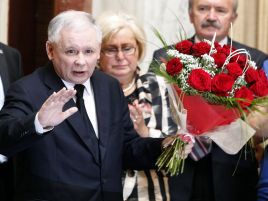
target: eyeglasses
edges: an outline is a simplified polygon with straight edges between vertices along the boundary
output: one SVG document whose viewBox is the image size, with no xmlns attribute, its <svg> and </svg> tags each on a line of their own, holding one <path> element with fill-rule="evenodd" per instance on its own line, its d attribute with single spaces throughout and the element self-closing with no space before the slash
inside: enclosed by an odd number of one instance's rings
<svg viewBox="0 0 268 201">
<path fill-rule="evenodd" d="M 130 46 L 126 47 L 120 48 L 112 48 L 114 47 L 103 49 L 102 51 L 105 55 L 109 57 L 113 57 L 117 55 L 120 51 L 126 56 L 129 56 L 134 54 L 136 50 L 136 47 Z"/>
</svg>

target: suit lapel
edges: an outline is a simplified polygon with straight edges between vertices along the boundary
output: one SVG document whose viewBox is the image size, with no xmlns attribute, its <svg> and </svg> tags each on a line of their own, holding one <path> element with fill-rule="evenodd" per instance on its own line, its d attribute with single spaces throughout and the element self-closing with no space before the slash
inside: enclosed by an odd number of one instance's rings
<svg viewBox="0 0 268 201">
<path fill-rule="evenodd" d="M 83 121 L 81 116 L 79 112 L 77 112 L 71 116 L 67 119 L 67 121 L 73 128 L 77 134 L 81 139 L 86 146 L 92 154 L 94 158 L 96 163 L 99 164 L 99 160 L 96 152 L 98 152 L 97 145 L 95 141 L 91 138 L 89 133 L 88 133 L 86 128 L 84 124 L 82 124 Z M 67 102 L 65 106 L 64 105 L 64 110 L 65 110 L 71 107 L 76 107 L 76 105 L 72 99 L 71 101 Z"/>
<path fill-rule="evenodd" d="M 4 54 L 4 53 L 3 51 L 0 55 L 0 74 L 3 85 L 4 91 L 4 93 L 6 93 L 8 86 L 9 88 L 10 82 L 8 74 L 8 70 L 7 68 L 8 68 L 6 60 Z"/>
<path fill-rule="evenodd" d="M 80 137 L 82 141 L 86 146 L 92 154 L 97 164 L 99 164 L 99 162 L 96 156 L 96 150 L 93 148 L 96 146 L 88 133 L 84 124 L 81 124 L 82 120 L 81 115 L 77 112 L 65 120 L 67 121 L 67 123 L 74 129 L 76 134 Z M 53 69 L 53 68 L 52 64 L 49 64 L 48 73 L 46 74 L 44 82 L 50 88 L 49 93 L 50 94 L 51 94 L 60 90 L 61 89 L 65 86 L 62 81 L 58 76 Z M 71 100 L 70 101 L 66 103 L 63 109 L 64 110 L 65 110 L 72 107 L 76 107 L 75 101 Z"/>
<path fill-rule="evenodd" d="M 98 124 L 99 144 L 101 156 L 101 160 L 104 160 L 105 155 L 107 150 L 106 151 L 106 146 L 109 140 L 109 128 L 108 126 L 110 125 L 109 118 L 107 118 L 107 114 L 110 110 L 109 109 L 109 100 L 107 100 L 107 96 L 105 86 L 107 86 L 103 84 L 104 80 L 101 78 L 100 74 L 101 73 L 97 70 L 96 69 L 91 78 L 91 82 L 93 89 L 95 102 L 96 108 L 97 120 Z"/>
</svg>

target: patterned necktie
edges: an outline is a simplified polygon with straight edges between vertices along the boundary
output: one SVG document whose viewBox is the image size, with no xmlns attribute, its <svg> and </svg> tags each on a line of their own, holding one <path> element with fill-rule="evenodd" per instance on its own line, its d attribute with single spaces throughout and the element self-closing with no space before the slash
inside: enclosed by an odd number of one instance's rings
<svg viewBox="0 0 268 201">
<path fill-rule="evenodd" d="M 83 121 L 91 139 L 93 141 L 95 153 L 94 154 L 96 155 L 98 162 L 99 160 L 99 150 L 98 146 L 99 142 L 93 127 L 91 122 L 88 116 L 85 106 L 83 96 L 85 86 L 81 84 L 76 84 L 74 87 L 75 90 L 77 91 L 76 96 L 77 97 L 76 104 L 79 111 L 81 115 Z"/>
<path fill-rule="evenodd" d="M 203 136 L 199 136 L 201 137 L 195 137 L 195 143 L 191 153 L 190 152 L 190 157 L 195 161 L 197 161 L 201 159 L 206 156 L 206 155 L 210 153 L 212 146 L 212 141 L 209 137 Z"/>
</svg>

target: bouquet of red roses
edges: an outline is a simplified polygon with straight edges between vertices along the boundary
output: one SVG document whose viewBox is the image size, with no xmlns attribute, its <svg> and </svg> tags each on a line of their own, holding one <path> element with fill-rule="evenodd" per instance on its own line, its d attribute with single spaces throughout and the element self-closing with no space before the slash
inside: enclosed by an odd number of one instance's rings
<svg viewBox="0 0 268 201">
<path fill-rule="evenodd" d="M 206 40 L 197 43 L 193 43 L 188 40 L 184 40 L 176 44 L 175 48 L 167 50 L 168 59 L 162 62 L 156 70 L 156 73 L 164 77 L 172 84 L 173 102 L 175 103 L 177 114 L 180 120 L 181 132 L 196 135 L 204 135 L 208 136 L 222 148 L 226 152 L 232 154 L 237 153 L 255 132 L 247 123 L 246 117 L 248 112 L 257 109 L 257 106 L 263 106 L 268 104 L 268 81 L 264 71 L 257 68 L 256 64 L 251 60 L 250 55 L 245 49 L 236 49 L 229 45 L 221 46 L 219 43 Z M 181 166 L 174 171 L 168 163 L 159 163 L 162 159 L 174 154 L 164 150 L 157 163 L 159 169 L 164 168 L 169 171 L 172 169 L 172 175 L 182 172 Z M 236 136 L 230 136 L 230 133 L 240 133 Z M 174 149 L 173 146 L 173 151 L 178 152 L 182 148 Z M 176 141 L 182 141 L 180 137 Z"/>
</svg>

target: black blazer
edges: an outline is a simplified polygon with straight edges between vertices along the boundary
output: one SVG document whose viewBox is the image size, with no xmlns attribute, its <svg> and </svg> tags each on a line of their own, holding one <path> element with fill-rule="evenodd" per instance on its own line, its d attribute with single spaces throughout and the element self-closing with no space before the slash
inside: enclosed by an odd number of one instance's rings
<svg viewBox="0 0 268 201">
<path fill-rule="evenodd" d="M 0 75 L 2 82 L 4 93 L 5 94 L 7 90 L 11 83 L 20 78 L 22 75 L 21 56 L 19 52 L 15 49 L 5 45 L 6 44 L 0 43 Z M 0 164 L 0 200 L 3 201 L 8 201 L 12 200 L 13 193 L 13 166 L 12 159 L 9 159 L 8 161 L 2 164 Z"/>
<path fill-rule="evenodd" d="M 4 90 L 5 94 L 10 84 L 11 83 L 16 80 L 23 76 L 22 75 L 21 58 L 20 53 L 15 49 L 5 45 L 2 43 L 0 43 L 0 75 L 1 77 Z"/>
<path fill-rule="evenodd" d="M 221 150 L 222 149 L 213 142 L 211 153 L 211 166 L 213 185 L 215 196 L 215 201 L 252 201 L 256 200 L 256 187 L 258 179 L 257 162 L 253 151 L 249 147 L 245 147 L 235 155 L 230 155 Z M 199 162 L 194 161 L 188 157 L 185 163 L 184 174 L 169 178 L 171 201 L 190 201 L 191 199 L 194 176 L 196 172 L 195 169 Z M 268 59 L 268 55 L 258 50 L 233 41 L 233 46 L 236 48 L 243 48 L 247 49 L 258 66 L 262 66 L 264 60 Z M 154 52 L 153 57 L 154 61 L 160 61 L 160 58 L 167 58 L 166 49 L 162 48 Z M 174 48 L 174 45 L 167 47 L 170 48 Z M 189 39 L 193 41 L 193 38 Z M 228 39 L 229 43 L 230 39 Z"/>
<path fill-rule="evenodd" d="M 65 86 L 54 70 L 51 63 L 46 66 L 38 69 L 32 74 L 23 78 L 11 85 L 6 97 L 6 104 L 0 115 L 0 147 L 6 155 L 15 154 L 16 164 L 16 201 L 34 200 L 65 201 L 118 201 L 122 200 L 122 184 L 121 180 L 122 166 L 135 169 L 150 168 L 154 167 L 155 160 L 161 151 L 160 146 L 162 139 L 146 138 L 139 138 L 133 128 L 125 98 L 117 80 L 97 70 L 96 69 L 91 78 L 95 98 L 99 136 L 99 144 L 100 162 L 96 161 L 92 143 L 86 130 L 81 122 L 83 120 L 78 112 L 73 115 L 49 132 L 42 135 L 35 134 L 34 124 L 34 120 L 36 113 L 48 96 Z M 74 100 L 70 100 L 64 107 L 68 108 L 75 106 Z"/>
</svg>

